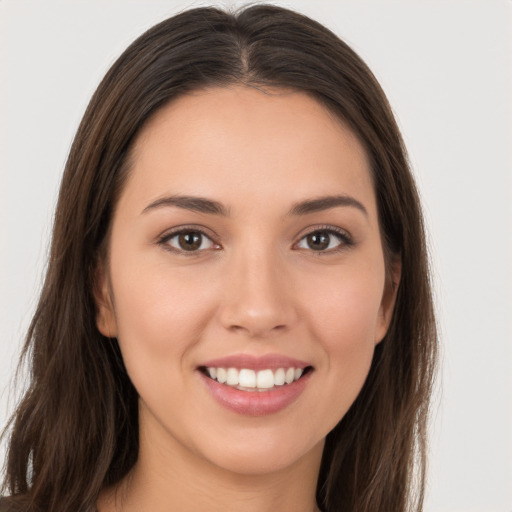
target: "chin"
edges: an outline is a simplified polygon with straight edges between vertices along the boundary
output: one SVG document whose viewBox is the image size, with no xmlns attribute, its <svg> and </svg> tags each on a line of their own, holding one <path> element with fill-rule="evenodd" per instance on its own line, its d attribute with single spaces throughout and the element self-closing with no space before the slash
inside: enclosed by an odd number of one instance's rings
<svg viewBox="0 0 512 512">
<path fill-rule="evenodd" d="M 297 465 L 306 464 L 320 463 L 325 437 L 316 442 L 305 442 L 288 435 L 286 440 L 274 437 L 258 438 L 253 437 L 249 442 L 229 443 L 229 446 L 214 445 L 216 449 L 202 454 L 216 466 L 234 474 L 250 476 L 270 474 L 279 472 Z"/>
</svg>

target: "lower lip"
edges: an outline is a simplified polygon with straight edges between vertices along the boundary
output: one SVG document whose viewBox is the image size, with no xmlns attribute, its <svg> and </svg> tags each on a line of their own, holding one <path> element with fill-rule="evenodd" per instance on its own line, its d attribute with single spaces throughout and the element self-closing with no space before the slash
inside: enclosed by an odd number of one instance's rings
<svg viewBox="0 0 512 512">
<path fill-rule="evenodd" d="M 273 388 L 267 391 L 243 391 L 220 383 L 212 379 L 201 373 L 200 374 L 208 389 L 215 399 L 223 406 L 239 414 L 251 416 L 262 416 L 276 413 L 284 409 L 296 400 L 300 395 L 304 389 L 310 377 L 311 372 L 308 373 L 293 383 Z"/>
</svg>

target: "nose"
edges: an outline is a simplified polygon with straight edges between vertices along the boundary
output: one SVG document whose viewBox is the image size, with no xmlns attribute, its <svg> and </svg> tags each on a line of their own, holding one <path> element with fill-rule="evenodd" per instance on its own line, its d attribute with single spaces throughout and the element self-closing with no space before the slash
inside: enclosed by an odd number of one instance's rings
<svg viewBox="0 0 512 512">
<path fill-rule="evenodd" d="M 279 261 L 279 257 L 260 251 L 256 253 L 239 255 L 230 265 L 229 276 L 225 285 L 225 291 L 219 313 L 220 320 L 224 328 L 230 331 L 243 333 L 251 338 L 266 338 L 278 332 L 283 332 L 290 329 L 297 322 L 298 316 L 294 301 L 293 282 L 289 279 L 283 262 Z"/>
</svg>

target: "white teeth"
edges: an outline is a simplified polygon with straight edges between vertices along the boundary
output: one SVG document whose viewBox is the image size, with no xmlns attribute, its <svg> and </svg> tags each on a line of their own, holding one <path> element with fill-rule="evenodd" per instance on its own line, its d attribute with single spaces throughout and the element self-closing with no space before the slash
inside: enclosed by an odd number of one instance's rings
<svg viewBox="0 0 512 512">
<path fill-rule="evenodd" d="M 285 372 L 283 368 L 281 368 L 277 370 L 274 375 L 274 385 L 279 386 L 283 385 L 285 382 Z"/>
<path fill-rule="evenodd" d="M 217 374 L 216 379 L 219 383 L 225 383 L 227 379 L 227 373 L 226 369 L 222 368 L 217 368 L 216 373 Z"/>
<path fill-rule="evenodd" d="M 227 372 L 227 376 L 226 383 L 227 384 L 231 386 L 237 386 L 239 383 L 239 373 L 237 369 L 233 368 L 228 368 Z"/>
<path fill-rule="evenodd" d="M 250 388 L 255 388 L 256 386 L 256 374 L 254 370 L 248 369 L 242 369 L 239 373 L 239 384 L 241 387 Z"/>
<path fill-rule="evenodd" d="M 276 386 L 281 386 L 292 383 L 300 378 L 304 372 L 304 368 L 296 368 L 290 367 L 286 369 L 280 368 L 276 370 L 266 369 L 258 371 L 257 372 L 251 369 L 243 369 L 215 367 L 206 367 L 207 374 L 214 380 L 216 380 L 220 383 L 240 389 L 248 391 L 262 391 L 274 388 Z"/>
<path fill-rule="evenodd" d="M 268 369 L 269 370 L 264 370 L 258 371 L 257 376 L 257 387 L 261 389 L 268 389 L 274 387 L 274 375 L 272 370 Z"/>
</svg>

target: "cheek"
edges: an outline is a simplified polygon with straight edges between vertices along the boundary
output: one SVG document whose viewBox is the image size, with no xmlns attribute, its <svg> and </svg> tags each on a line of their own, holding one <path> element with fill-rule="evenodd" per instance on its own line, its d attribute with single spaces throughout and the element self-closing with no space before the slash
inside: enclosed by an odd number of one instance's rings
<svg viewBox="0 0 512 512">
<path fill-rule="evenodd" d="M 201 293 L 197 288 L 198 282 L 180 275 L 180 271 L 165 269 L 150 265 L 139 265 L 137 272 L 125 272 L 125 268 L 138 268 L 121 262 L 116 269 L 112 269 L 112 282 L 115 293 L 115 313 L 118 330 L 118 336 L 125 363 L 130 373 L 147 371 L 148 368 L 166 367 L 161 374 L 171 378 L 170 369 L 178 371 L 186 364 L 189 351 L 198 341 L 210 312 L 214 309 L 210 294 Z M 155 379 L 158 372 L 154 372 Z"/>
<path fill-rule="evenodd" d="M 332 425 L 336 424 L 345 413 L 356 398 L 366 379 L 372 362 L 378 329 L 382 292 L 384 284 L 383 272 L 364 272 L 360 273 L 353 271 L 338 279 L 326 279 L 321 286 L 311 287 L 306 294 L 310 297 L 307 315 L 312 335 L 322 348 L 323 360 L 328 370 L 327 375 L 326 394 L 331 396 L 336 402 L 332 415 Z"/>
<path fill-rule="evenodd" d="M 361 345 L 369 344 L 374 345 L 379 319 L 384 283 L 384 272 L 348 269 L 337 275 L 326 275 L 324 279 L 318 279 L 313 286 L 307 286 L 304 292 L 305 296 L 310 298 L 308 302 L 309 316 L 316 329 L 316 335 L 333 350 L 352 347 L 357 350 Z"/>
</svg>

